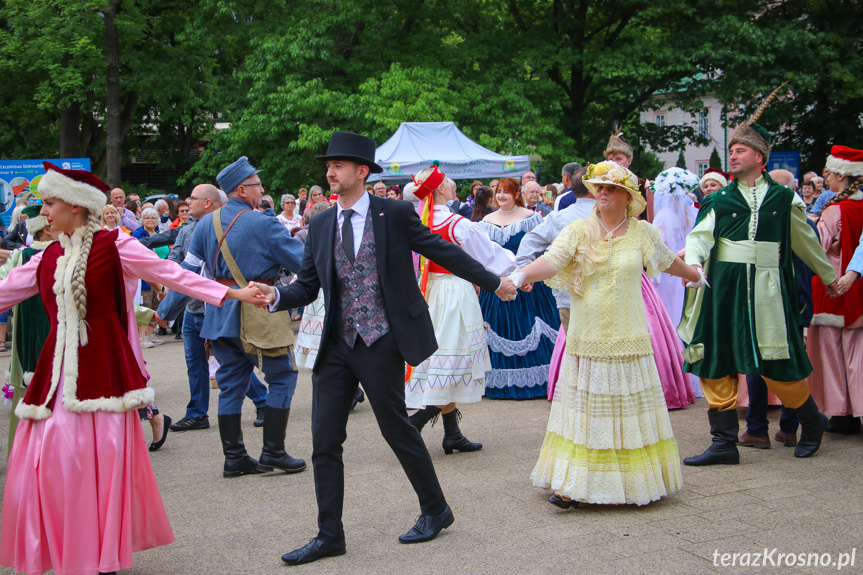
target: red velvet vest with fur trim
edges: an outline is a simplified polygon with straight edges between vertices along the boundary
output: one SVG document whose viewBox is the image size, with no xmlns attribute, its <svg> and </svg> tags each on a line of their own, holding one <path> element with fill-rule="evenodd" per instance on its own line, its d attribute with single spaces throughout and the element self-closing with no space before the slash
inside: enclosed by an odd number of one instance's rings
<svg viewBox="0 0 863 575">
<path fill-rule="evenodd" d="M 59 259 L 74 248 L 64 249 L 60 242 L 55 242 L 45 250 L 37 272 L 38 285 L 51 326 L 32 380 L 22 401 L 16 410 L 19 417 L 41 419 L 49 417 L 55 404 L 57 392 L 52 387 L 52 374 L 56 370 L 63 379 L 63 406 L 72 412 L 101 411 L 122 412 L 153 400 L 153 389 L 146 387 L 146 379 L 139 368 L 127 334 L 128 325 L 123 275 L 119 254 L 115 243 L 118 231 L 95 232 L 87 264 L 85 283 L 87 290 L 87 312 L 86 316 L 88 343 L 82 346 L 71 332 L 78 329 L 78 319 L 74 306 L 64 297 L 71 288 L 68 280 L 55 279 Z M 58 326 L 66 324 L 65 335 L 58 346 Z M 76 341 L 77 350 L 66 349 L 65 341 Z M 58 301 L 64 302 L 64 310 L 58 309 Z M 55 282 L 59 287 L 60 294 L 55 294 Z M 71 267 L 72 260 L 62 264 Z"/>
</svg>

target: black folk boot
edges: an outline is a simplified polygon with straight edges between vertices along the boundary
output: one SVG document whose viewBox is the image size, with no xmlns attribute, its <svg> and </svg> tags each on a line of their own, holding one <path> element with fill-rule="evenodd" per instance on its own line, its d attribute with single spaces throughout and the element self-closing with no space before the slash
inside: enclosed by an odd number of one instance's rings
<svg viewBox="0 0 863 575">
<path fill-rule="evenodd" d="M 236 477 L 247 474 L 257 474 L 262 472 L 258 470 L 258 462 L 247 454 L 243 441 L 241 422 L 241 414 L 222 415 L 218 415 L 219 428 L 225 459 L 223 477 L 227 478 Z"/>
<path fill-rule="evenodd" d="M 444 436 L 442 444 L 442 448 L 446 454 L 452 454 L 454 450 L 465 452 L 474 452 L 482 449 L 482 444 L 469 441 L 461 432 L 459 426 L 459 422 L 462 417 L 461 413 L 457 408 L 451 412 L 442 414 L 444 429 Z"/>
<path fill-rule="evenodd" d="M 285 438 L 290 409 L 282 409 L 266 406 L 265 410 L 263 436 L 263 450 L 257 468 L 262 472 L 269 472 L 275 468 L 290 473 L 297 473 L 306 469 L 306 464 L 304 460 L 291 457 L 285 450 Z"/>
<path fill-rule="evenodd" d="M 824 432 L 827 427 L 829 421 L 828 417 L 820 412 L 811 394 L 804 404 L 795 409 L 795 413 L 801 424 L 801 435 L 794 453 L 795 457 L 802 458 L 809 457 L 815 454 L 818 450 L 820 446 Z"/>
<path fill-rule="evenodd" d="M 435 419 L 441 411 L 437 406 L 427 406 L 426 408 L 419 410 L 407 418 L 414 425 L 420 432 L 426 424 L 433 419 Z"/>
<path fill-rule="evenodd" d="M 720 464 L 739 464 L 739 454 L 736 443 L 739 425 L 736 409 L 721 411 L 708 411 L 708 418 L 710 422 L 713 439 L 712 445 L 700 455 L 684 458 L 683 464 L 693 466 L 702 466 Z"/>
</svg>

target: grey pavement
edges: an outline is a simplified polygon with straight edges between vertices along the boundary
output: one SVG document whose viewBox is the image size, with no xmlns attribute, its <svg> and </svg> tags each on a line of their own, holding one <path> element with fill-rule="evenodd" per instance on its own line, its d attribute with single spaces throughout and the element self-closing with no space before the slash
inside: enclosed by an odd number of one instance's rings
<svg viewBox="0 0 863 575">
<path fill-rule="evenodd" d="M 346 488 L 344 517 L 348 554 L 299 567 L 283 566 L 280 555 L 306 543 L 316 532 L 316 508 L 311 461 L 311 371 L 303 369 L 300 376 L 287 433 L 288 452 L 309 462 L 309 470 L 295 475 L 273 474 L 222 479 L 222 459 L 216 419 L 217 391 L 211 393 L 211 429 L 170 434 L 164 447 L 150 457 L 177 540 L 172 545 L 136 553 L 133 574 L 264 574 L 457 573 L 461 574 L 608 573 L 829 573 L 837 567 L 786 567 L 779 553 L 831 553 L 833 561 L 856 548 L 855 563 L 841 572 L 863 572 L 863 479 L 863 436 L 827 436 L 818 454 L 809 460 L 794 459 L 792 449 L 775 445 L 767 451 L 741 447 L 742 465 L 684 469 L 683 490 L 644 507 L 587 505 L 565 512 L 546 503 L 549 492 L 533 487 L 528 479 L 543 438 L 549 407 L 547 401 L 491 401 L 463 406 L 462 430 L 469 439 L 485 444 L 479 453 L 445 455 L 441 448 L 442 424 L 422 431 L 455 517 L 455 524 L 432 542 L 416 545 L 400 545 L 396 538 L 412 526 L 419 511 L 416 496 L 378 430 L 369 402 L 360 404 L 350 418 L 345 448 Z M 160 409 L 176 420 L 183 416 L 188 393 L 182 344 L 169 335 L 162 346 L 143 350 Z M 670 413 L 682 457 L 700 452 L 710 442 L 704 399 L 685 409 Z M 254 408 L 247 400 L 244 412 L 245 441 L 250 454 L 257 457 L 262 446 L 261 430 L 252 427 Z M 765 550 L 775 549 L 765 568 L 739 566 Z M 721 565 L 723 553 L 738 553 L 737 566 Z M 9 407 L 0 408 L 0 429 L 8 429 Z M 5 486 L 5 452 L 0 459 L 0 487 Z M 771 433 L 777 428 L 778 410 L 770 410 Z M 0 354 L 0 365 L 5 365 L 10 354 Z"/>
</svg>

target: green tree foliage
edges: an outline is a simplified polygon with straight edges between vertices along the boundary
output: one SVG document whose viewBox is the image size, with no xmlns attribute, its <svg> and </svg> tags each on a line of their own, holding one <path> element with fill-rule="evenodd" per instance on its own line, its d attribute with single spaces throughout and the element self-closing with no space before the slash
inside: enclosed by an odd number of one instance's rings
<svg viewBox="0 0 863 575">
<path fill-rule="evenodd" d="M 709 167 L 712 168 L 721 170 L 723 169 L 722 162 L 721 158 L 716 148 L 714 148 L 710 156 L 709 161 Z"/>
<path fill-rule="evenodd" d="M 683 169 L 687 169 L 684 151 L 685 150 L 681 149 L 678 156 L 675 166 Z"/>
<path fill-rule="evenodd" d="M 833 0 L 764 3 L 760 0 L 283 0 L 123 0 L 116 3 L 124 158 L 139 155 L 182 174 L 181 186 L 211 180 L 221 167 L 243 154 L 266 171 L 266 183 L 272 190 L 326 182 L 316 157 L 324 151 L 330 134 L 336 129 L 363 132 L 383 143 L 403 121 L 453 120 L 470 137 L 496 152 L 539 155 L 545 172 L 557 174 L 565 161 L 597 161 L 613 128 L 622 127 L 635 148 L 634 168 L 641 173 L 656 173 L 657 158 L 644 150 L 677 150 L 687 141 L 700 143 L 692 126 L 640 124 L 639 112 L 671 101 L 689 111 L 703 108 L 702 96 L 712 92 L 726 105 L 731 126 L 741 121 L 772 88 L 791 78 L 787 93 L 759 121 L 776 133 L 776 149 L 801 149 L 806 167 L 819 167 L 833 142 L 861 147 L 862 3 Z M 78 149 L 100 168 L 104 155 L 106 106 L 104 0 L 8 0 L 0 6 L 0 70 L 17 81 L 0 87 L 0 103 L 10 114 L 0 117 L 0 153 L 3 157 L 42 156 Z M 197 162 L 188 152 L 201 142 L 205 147 Z"/>
</svg>

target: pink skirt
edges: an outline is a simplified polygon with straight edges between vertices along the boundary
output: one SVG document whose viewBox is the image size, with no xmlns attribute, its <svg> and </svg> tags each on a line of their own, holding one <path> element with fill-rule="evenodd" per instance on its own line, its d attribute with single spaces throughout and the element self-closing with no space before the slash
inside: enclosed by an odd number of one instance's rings
<svg viewBox="0 0 863 575">
<path fill-rule="evenodd" d="M 62 375 L 53 412 L 46 420 L 22 420 L 18 426 L 8 464 L 0 536 L 0 564 L 34 575 L 53 569 L 56 575 L 86 575 L 132 568 L 132 552 L 169 544 L 174 538 L 150 462 L 146 441 L 136 410 L 123 413 L 96 412 L 72 413 L 62 407 Z"/>
<path fill-rule="evenodd" d="M 644 272 L 642 278 L 642 293 L 645 305 L 648 327 L 651 337 L 655 360 L 668 409 L 676 409 L 685 407 L 695 400 L 688 376 L 683 370 L 682 342 L 679 338 L 666 309 L 655 288 Z"/>
</svg>

